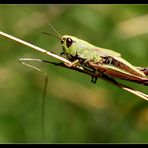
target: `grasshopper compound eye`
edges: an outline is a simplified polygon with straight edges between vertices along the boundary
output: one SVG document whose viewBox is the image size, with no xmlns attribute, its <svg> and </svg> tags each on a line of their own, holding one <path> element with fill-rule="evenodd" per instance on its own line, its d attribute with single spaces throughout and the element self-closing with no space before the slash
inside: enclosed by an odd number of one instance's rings
<svg viewBox="0 0 148 148">
<path fill-rule="evenodd" d="M 66 41 L 66 45 L 68 49 L 71 45 L 72 45 L 73 41 L 71 38 L 67 38 Z"/>
</svg>

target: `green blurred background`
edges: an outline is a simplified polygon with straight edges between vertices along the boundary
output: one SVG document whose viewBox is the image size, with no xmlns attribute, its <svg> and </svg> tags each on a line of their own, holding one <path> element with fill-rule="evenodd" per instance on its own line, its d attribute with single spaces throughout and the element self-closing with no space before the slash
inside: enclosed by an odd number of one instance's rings
<svg viewBox="0 0 148 148">
<path fill-rule="evenodd" d="M 24 57 L 37 58 L 55 61 L 57 60 L 25 46 L 0 36 L 0 143 L 89 143 L 148 143 L 148 103 L 140 98 L 122 90 L 103 80 L 98 80 L 97 84 L 92 84 L 90 76 L 66 69 L 43 63 L 32 63 L 47 72 L 49 80 L 47 92 L 47 97 L 45 111 L 45 119 L 47 140 L 43 139 L 41 125 L 41 106 L 43 89 L 45 81 L 43 75 L 32 69 L 19 64 L 18 59 Z M 121 53 L 123 57 L 134 65 L 139 66 L 148 66 L 148 5 L 98 5 L 0 5 L 0 30 L 15 36 L 38 46 L 58 54 L 62 51 L 59 41 L 53 37 L 43 35 L 42 32 L 48 32 L 54 34 L 47 24 L 42 21 L 45 17 L 58 31 L 61 35 L 68 34 L 81 38 L 97 46 L 114 50 Z M 121 81 L 119 81 L 141 91 L 147 93 L 147 88 L 142 85 Z"/>
</svg>

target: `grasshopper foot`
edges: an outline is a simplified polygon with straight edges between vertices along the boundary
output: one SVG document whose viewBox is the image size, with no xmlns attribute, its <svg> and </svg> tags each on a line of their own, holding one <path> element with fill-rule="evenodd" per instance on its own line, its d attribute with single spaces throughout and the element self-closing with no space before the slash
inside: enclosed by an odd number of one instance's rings
<svg viewBox="0 0 148 148">
<path fill-rule="evenodd" d="M 61 51 L 60 56 L 64 55 L 64 52 L 62 52 Z"/>
<path fill-rule="evenodd" d="M 91 82 L 94 84 L 97 82 L 97 77 L 92 76 Z"/>
</svg>

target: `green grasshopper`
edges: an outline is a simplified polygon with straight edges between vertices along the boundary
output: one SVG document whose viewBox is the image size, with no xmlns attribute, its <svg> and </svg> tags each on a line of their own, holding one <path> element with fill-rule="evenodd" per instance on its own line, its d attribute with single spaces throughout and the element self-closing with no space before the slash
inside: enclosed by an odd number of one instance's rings
<svg viewBox="0 0 148 148">
<path fill-rule="evenodd" d="M 148 85 L 148 77 L 147 79 L 148 72 L 148 68 L 136 67 L 131 64 L 121 57 L 121 54 L 111 50 L 103 48 L 98 47 L 87 42 L 81 39 L 74 37 L 75 36 L 65 35 L 62 36 L 47 22 L 51 28 L 58 36 L 55 36 L 60 40 L 63 53 L 62 51 L 61 55 L 66 55 L 67 59 L 68 59 L 73 63 L 67 64 L 65 65 L 70 68 L 71 67 L 81 66 L 86 69 L 92 70 L 96 75 L 92 75 L 91 74 L 92 78 L 91 82 L 96 83 L 98 77 L 102 77 L 111 81 L 115 84 L 117 84 L 114 79 L 121 79 L 145 85 Z M 148 95 L 142 93 L 142 94 L 146 100 L 148 99 Z M 122 88 L 125 86 L 121 84 L 122 85 L 117 85 Z M 45 34 L 50 35 L 52 34 L 45 33 Z M 142 92 L 136 91 L 140 94 Z"/>
<path fill-rule="evenodd" d="M 122 58 L 120 54 L 111 50 L 98 47 L 91 44 L 83 40 L 77 38 L 73 36 L 65 35 L 61 37 L 61 45 L 63 50 L 62 54 L 65 54 L 70 61 L 72 61 L 72 64 L 69 65 L 70 67 L 74 65 L 81 65 L 85 67 L 88 67 L 96 71 L 101 75 L 106 75 L 113 78 L 118 78 L 130 81 L 136 82 L 141 84 L 148 85 L 148 79 L 146 75 L 148 72 L 147 68 L 144 69 L 136 67 L 131 64 Z M 92 81 L 94 84 L 96 81 L 97 80 Z"/>
<path fill-rule="evenodd" d="M 121 57 L 121 54 L 111 50 L 103 48 L 98 47 L 87 42 L 81 39 L 74 37 L 75 36 L 65 35 L 62 36 L 48 23 L 52 29 L 56 32 L 58 36 L 56 37 L 60 39 L 60 40 L 63 52 L 60 54 L 63 55 L 63 54 L 72 62 L 70 65 L 66 65 L 70 67 L 71 67 L 75 65 L 79 65 L 83 66 L 88 67 L 97 71 L 102 75 L 106 75 L 110 77 L 123 79 L 126 80 L 146 85 L 148 85 L 148 79 L 146 75 L 148 75 L 148 68 L 146 68 L 136 67 L 131 64 Z M 91 80 L 94 84 L 96 81 Z M 45 33 L 46 34 L 50 35 L 51 34 Z"/>
</svg>

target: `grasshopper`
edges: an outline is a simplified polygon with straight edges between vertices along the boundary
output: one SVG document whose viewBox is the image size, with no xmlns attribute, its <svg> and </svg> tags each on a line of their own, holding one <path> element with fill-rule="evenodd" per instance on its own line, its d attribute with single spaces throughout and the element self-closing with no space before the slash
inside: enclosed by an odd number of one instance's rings
<svg viewBox="0 0 148 148">
<path fill-rule="evenodd" d="M 47 21 L 48 24 L 51 28 L 58 36 L 56 36 L 60 41 L 61 43 L 62 51 L 61 55 L 66 55 L 67 59 L 71 61 L 73 63 L 67 64 L 65 65 L 70 68 L 70 67 L 81 66 L 86 69 L 88 69 L 92 71 L 97 75 L 92 75 L 91 74 L 92 78 L 91 82 L 96 83 L 98 77 L 103 77 L 103 78 L 108 80 L 114 84 L 124 89 L 125 85 L 123 85 L 115 81 L 114 79 L 121 79 L 145 85 L 148 85 L 148 76 L 147 78 L 148 72 L 148 67 L 146 68 L 138 67 L 134 66 L 130 63 L 121 57 L 121 54 L 117 52 L 107 49 L 98 47 L 88 42 L 70 35 L 65 35 L 61 36 Z M 139 91 L 134 90 L 130 88 L 128 88 L 132 90 L 130 92 L 135 94 L 147 100 L 148 100 L 148 95 L 144 94 Z M 50 35 L 52 35 L 48 33 L 44 34 Z M 129 91 L 130 90 L 126 89 L 125 90 Z"/>
<path fill-rule="evenodd" d="M 101 48 L 93 45 L 83 40 L 77 38 L 73 36 L 65 35 L 61 37 L 61 45 L 63 50 L 62 54 L 65 54 L 67 58 L 71 61 L 72 61 L 72 64 L 69 65 L 70 67 L 74 65 L 82 65 L 82 66 L 90 68 L 94 70 L 94 72 L 98 72 L 98 74 L 102 75 L 106 75 L 113 78 L 118 78 L 146 85 L 148 85 L 148 79 L 146 75 L 148 74 L 148 69 L 146 68 L 144 68 L 136 67 L 131 64 L 121 57 L 121 54 L 108 49 Z M 92 80 L 93 83 L 96 83 L 96 80 Z"/>
<path fill-rule="evenodd" d="M 70 67 L 74 66 L 79 65 L 90 68 L 97 72 L 101 75 L 106 75 L 113 78 L 117 78 L 126 80 L 131 81 L 145 85 L 148 85 L 148 77 L 147 79 L 148 72 L 148 68 L 136 67 L 129 63 L 129 62 L 122 58 L 120 53 L 113 51 L 109 49 L 101 48 L 94 45 L 83 40 L 70 35 L 64 35 L 62 36 L 46 21 L 51 28 L 58 36 L 54 36 L 56 37 L 60 40 L 62 49 L 64 51 L 60 54 L 62 55 L 66 55 L 67 59 L 69 59 L 72 63 L 66 66 Z M 94 78 L 92 75 L 92 83 L 96 83 L 97 76 L 94 81 L 93 79 Z M 51 34 L 44 32 L 44 34 L 51 35 Z"/>
</svg>

